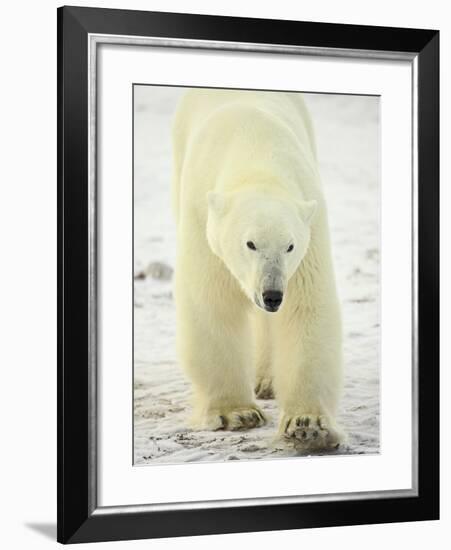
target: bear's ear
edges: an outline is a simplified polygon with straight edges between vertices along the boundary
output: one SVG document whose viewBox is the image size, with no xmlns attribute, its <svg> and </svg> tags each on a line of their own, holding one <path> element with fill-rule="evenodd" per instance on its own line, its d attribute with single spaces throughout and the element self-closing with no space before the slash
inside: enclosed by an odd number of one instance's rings
<svg viewBox="0 0 451 550">
<path fill-rule="evenodd" d="M 226 205 L 226 197 L 222 193 L 215 191 L 211 191 L 207 193 L 207 199 L 209 210 L 215 214 L 215 215 L 219 216 L 225 211 Z"/>
<path fill-rule="evenodd" d="M 310 224 L 316 212 L 317 208 L 317 201 L 313 200 L 308 201 L 303 201 L 299 203 L 298 202 L 300 214 L 302 219 L 306 224 Z"/>
</svg>

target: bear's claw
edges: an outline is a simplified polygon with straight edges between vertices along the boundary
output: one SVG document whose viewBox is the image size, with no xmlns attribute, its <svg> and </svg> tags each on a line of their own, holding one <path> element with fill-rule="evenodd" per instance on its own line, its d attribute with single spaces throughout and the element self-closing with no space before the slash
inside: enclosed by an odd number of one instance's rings
<svg viewBox="0 0 451 550">
<path fill-rule="evenodd" d="M 342 435 L 337 428 L 333 427 L 333 423 L 324 415 L 300 414 L 302 415 L 289 416 L 285 415 L 281 424 L 284 428 L 283 435 L 286 439 L 294 443 L 295 449 L 308 451 L 313 450 L 330 450 L 338 448 L 342 439 Z"/>
<path fill-rule="evenodd" d="M 218 429 L 233 430 L 240 430 L 249 429 L 261 426 L 267 422 L 261 410 L 256 408 L 254 409 L 244 409 L 231 412 L 220 416 L 223 420 L 222 426 Z"/>
<path fill-rule="evenodd" d="M 255 388 L 255 394 L 258 399 L 274 399 L 274 393 L 272 385 L 272 381 L 271 378 L 262 378 L 257 381 Z"/>
<path fill-rule="evenodd" d="M 197 429 L 221 430 L 230 430 L 234 431 L 239 430 L 244 430 L 263 426 L 266 422 L 266 418 L 260 409 L 256 406 L 252 407 L 246 408 L 240 408 L 229 411 L 211 412 L 204 418 L 202 422 L 198 422 L 196 426 Z"/>
</svg>

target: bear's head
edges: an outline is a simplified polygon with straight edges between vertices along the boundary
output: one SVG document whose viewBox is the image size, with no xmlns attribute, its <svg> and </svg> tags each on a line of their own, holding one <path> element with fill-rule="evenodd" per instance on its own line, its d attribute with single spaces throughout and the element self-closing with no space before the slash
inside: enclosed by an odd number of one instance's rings
<svg viewBox="0 0 451 550">
<path fill-rule="evenodd" d="M 307 251 L 310 240 L 310 226 L 317 207 L 316 201 L 296 201 L 253 192 L 245 192 L 223 193 L 211 190 L 208 194 L 208 207 L 207 240 L 212 251 L 221 259 L 238 282 L 246 295 L 259 307 L 269 312 L 275 312 L 281 307 L 289 280 L 299 267 Z"/>
</svg>

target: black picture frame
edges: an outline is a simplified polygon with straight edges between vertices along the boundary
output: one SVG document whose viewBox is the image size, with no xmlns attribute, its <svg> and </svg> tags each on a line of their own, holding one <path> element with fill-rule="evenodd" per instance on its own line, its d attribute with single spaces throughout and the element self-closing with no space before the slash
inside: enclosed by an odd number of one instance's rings
<svg viewBox="0 0 451 550">
<path fill-rule="evenodd" d="M 58 473 L 58 542 L 69 543 L 194 535 L 439 519 L 439 31 L 428 30 L 271 20 L 75 7 L 58 8 Z M 89 267 L 95 252 L 89 244 L 89 210 L 91 206 L 88 185 L 88 38 L 91 33 L 100 34 L 189 39 L 235 43 L 361 50 L 371 52 L 409 52 L 417 67 L 418 154 L 417 158 L 418 192 L 417 230 L 418 262 L 417 267 L 418 343 L 418 495 L 409 497 L 341 500 L 216 508 L 190 508 L 152 512 L 135 509 L 99 509 L 96 504 L 93 469 L 96 417 L 91 406 L 93 374 L 88 365 L 96 347 L 89 324 L 96 307 L 89 300 L 92 283 Z"/>
</svg>

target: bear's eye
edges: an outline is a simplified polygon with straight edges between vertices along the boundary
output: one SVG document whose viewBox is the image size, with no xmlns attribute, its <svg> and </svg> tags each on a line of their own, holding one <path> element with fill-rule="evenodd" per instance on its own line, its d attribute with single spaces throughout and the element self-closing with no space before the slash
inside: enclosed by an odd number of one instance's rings
<svg viewBox="0 0 451 550">
<path fill-rule="evenodd" d="M 248 248 L 255 251 L 256 249 L 256 247 L 254 243 L 255 242 L 249 241 L 248 240 L 246 244 Z"/>
<path fill-rule="evenodd" d="M 287 251 L 288 253 L 292 251 L 294 249 L 294 245 L 292 244 L 288 247 Z"/>
</svg>

